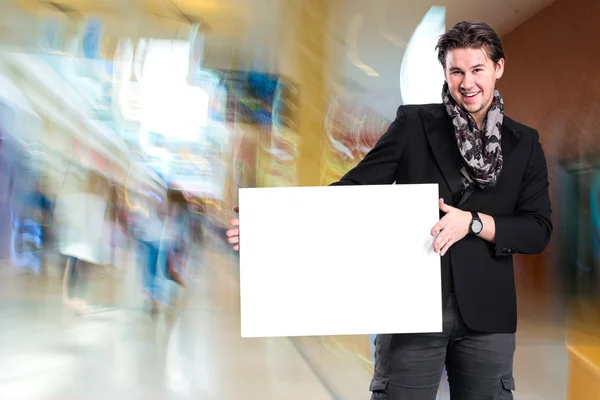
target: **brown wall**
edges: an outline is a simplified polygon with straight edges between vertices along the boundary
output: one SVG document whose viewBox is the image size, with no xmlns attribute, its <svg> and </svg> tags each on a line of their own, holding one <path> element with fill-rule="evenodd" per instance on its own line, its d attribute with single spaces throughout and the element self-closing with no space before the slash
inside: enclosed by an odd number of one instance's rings
<svg viewBox="0 0 600 400">
<path fill-rule="evenodd" d="M 559 205 L 557 194 L 561 189 L 555 179 L 554 171 L 557 160 L 576 160 L 589 155 L 600 155 L 600 20 L 600 2 L 589 0 L 559 0 L 502 38 L 506 56 L 506 67 L 505 74 L 497 86 L 505 101 L 507 115 L 538 130 L 548 159 L 554 211 L 555 233 L 550 247 L 542 257 L 522 257 L 516 260 L 517 285 L 526 303 L 535 302 L 534 298 L 552 299 L 557 277 L 556 269 L 562 266 L 552 265 L 553 256 L 559 253 L 559 244 L 563 239 L 557 222 Z"/>
<path fill-rule="evenodd" d="M 506 73 L 497 86 L 505 99 L 507 115 L 538 129 L 548 156 L 567 157 L 578 157 L 582 154 L 591 153 L 600 154 L 600 20 L 600 2 L 591 0 L 559 0 L 502 38 L 506 56 Z"/>
</svg>

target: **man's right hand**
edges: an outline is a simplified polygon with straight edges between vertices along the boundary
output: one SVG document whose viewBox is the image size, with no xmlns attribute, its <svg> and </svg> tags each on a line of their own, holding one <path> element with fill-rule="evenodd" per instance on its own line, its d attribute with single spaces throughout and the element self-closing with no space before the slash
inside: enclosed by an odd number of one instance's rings
<svg viewBox="0 0 600 400">
<path fill-rule="evenodd" d="M 233 250 L 238 251 L 239 251 L 240 246 L 239 241 L 240 243 L 239 236 L 239 218 L 238 218 L 230 220 L 230 224 L 232 227 L 232 229 L 229 229 L 226 233 L 227 238 L 228 236 L 228 241 L 230 244 L 234 244 L 233 249 Z M 236 213 L 239 213 L 239 208 L 240 207 L 236 206 L 233 208 Z"/>
</svg>

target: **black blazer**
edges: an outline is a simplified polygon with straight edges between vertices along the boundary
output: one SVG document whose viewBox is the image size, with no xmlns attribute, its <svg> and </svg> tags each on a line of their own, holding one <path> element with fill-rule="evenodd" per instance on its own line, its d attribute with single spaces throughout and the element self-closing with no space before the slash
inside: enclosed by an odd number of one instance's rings
<svg viewBox="0 0 600 400">
<path fill-rule="evenodd" d="M 496 244 L 490 243 L 471 235 L 454 244 L 442 259 L 442 296 L 445 305 L 450 292 L 454 290 L 465 324 L 475 331 L 493 333 L 514 333 L 517 325 L 517 308 L 513 261 L 513 254 L 540 254 L 548 245 L 552 232 L 551 209 L 546 161 L 537 131 L 504 116 L 501 141 L 504 160 L 503 169 L 494 188 L 476 191 L 466 199 L 461 195 L 462 189 L 460 170 L 462 160 L 455 138 L 452 121 L 441 104 L 399 106 L 396 118 L 374 147 L 359 164 L 331 186 L 345 185 L 406 184 L 439 183 L 440 196 L 447 204 L 464 210 L 481 212 L 494 217 L 496 228 Z"/>
</svg>

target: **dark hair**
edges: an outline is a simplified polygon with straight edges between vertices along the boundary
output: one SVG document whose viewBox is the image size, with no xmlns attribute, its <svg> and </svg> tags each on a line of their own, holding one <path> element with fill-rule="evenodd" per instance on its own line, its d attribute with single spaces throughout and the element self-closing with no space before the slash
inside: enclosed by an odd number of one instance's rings
<svg viewBox="0 0 600 400">
<path fill-rule="evenodd" d="M 436 50 L 438 50 L 438 60 L 445 68 L 446 56 L 449 50 L 463 48 L 471 48 L 476 49 L 483 48 L 487 51 L 488 56 L 494 63 L 498 63 L 499 59 L 505 58 L 500 38 L 494 30 L 487 24 L 483 22 L 476 22 L 462 21 L 441 35 L 436 46 Z"/>
<path fill-rule="evenodd" d="M 167 199 L 170 205 L 171 204 L 177 205 L 186 210 L 187 208 L 187 201 L 184 195 L 180 190 L 168 189 L 167 194 Z"/>
</svg>

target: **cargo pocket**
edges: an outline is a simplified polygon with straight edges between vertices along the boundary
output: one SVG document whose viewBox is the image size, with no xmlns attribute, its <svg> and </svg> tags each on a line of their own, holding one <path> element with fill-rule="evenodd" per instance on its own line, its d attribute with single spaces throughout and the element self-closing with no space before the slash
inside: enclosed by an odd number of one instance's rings
<svg viewBox="0 0 600 400">
<path fill-rule="evenodd" d="M 514 400 L 513 393 L 515 389 L 515 382 L 514 378 L 511 373 L 511 375 L 507 375 L 500 378 L 501 379 L 500 390 L 496 400 Z"/>
<path fill-rule="evenodd" d="M 371 382 L 369 389 L 372 393 L 371 400 L 389 400 L 389 395 L 388 386 L 389 378 L 384 378 L 374 377 Z"/>
</svg>

